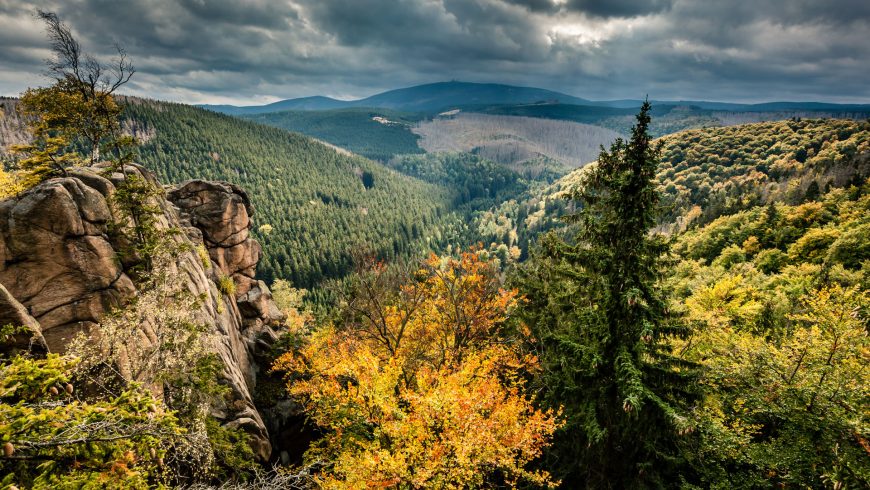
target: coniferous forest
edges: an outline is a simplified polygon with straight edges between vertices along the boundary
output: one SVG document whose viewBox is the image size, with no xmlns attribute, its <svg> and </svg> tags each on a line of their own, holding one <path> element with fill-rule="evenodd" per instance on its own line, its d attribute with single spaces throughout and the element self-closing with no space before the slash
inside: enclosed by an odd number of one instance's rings
<svg viewBox="0 0 870 490">
<path fill-rule="evenodd" d="M 121 45 L 105 45 L 94 55 L 81 43 L 81 33 L 53 12 L 35 13 L 48 38 L 47 79 L 0 103 L 0 489 L 101 488 L 279 489 L 654 488 L 703 489 L 870 488 L 870 105 L 824 103 L 736 103 L 636 100 L 591 101 L 543 89 L 453 81 L 394 90 L 355 101 L 313 97 L 258 106 L 194 105 L 139 96 L 134 59 Z M 548 9 L 509 4 L 531 15 L 547 15 Z"/>
</svg>

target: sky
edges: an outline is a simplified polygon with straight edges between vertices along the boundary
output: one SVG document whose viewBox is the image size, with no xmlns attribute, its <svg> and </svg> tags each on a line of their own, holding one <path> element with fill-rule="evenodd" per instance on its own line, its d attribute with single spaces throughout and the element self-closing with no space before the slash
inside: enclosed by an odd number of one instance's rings
<svg viewBox="0 0 870 490">
<path fill-rule="evenodd" d="M 500 83 L 546 88 L 593 100 L 640 98 L 753 102 L 786 100 L 870 103 L 870 0 L 221 0 L 86 0 L 38 1 L 0 0 L 0 95 L 16 95 L 28 86 L 45 85 L 44 60 L 50 55 L 43 27 L 34 16 L 36 8 L 57 13 L 72 29 L 85 49 L 108 60 L 115 42 L 123 46 L 138 70 L 124 91 L 129 94 L 188 103 L 260 104 L 299 96 L 324 95 L 344 99 L 360 98 L 390 89 L 448 80 Z"/>
</svg>

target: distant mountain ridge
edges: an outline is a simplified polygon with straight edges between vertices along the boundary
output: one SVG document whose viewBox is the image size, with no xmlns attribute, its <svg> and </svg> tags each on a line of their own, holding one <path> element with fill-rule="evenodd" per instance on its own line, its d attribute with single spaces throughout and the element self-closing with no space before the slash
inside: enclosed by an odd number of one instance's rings
<svg viewBox="0 0 870 490">
<path fill-rule="evenodd" d="M 546 89 L 499 84 L 450 81 L 420 85 L 387 91 L 362 99 L 345 101 L 323 96 L 316 96 L 288 99 L 265 105 L 239 106 L 227 105 L 200 105 L 199 107 L 231 115 L 246 115 L 295 110 L 313 111 L 362 107 L 389 109 L 411 112 L 432 113 L 444 110 L 469 106 L 517 105 L 543 103 L 627 109 L 637 109 L 643 100 L 633 99 L 594 101 Z M 782 101 L 753 104 L 686 100 L 653 100 L 654 105 L 693 106 L 703 110 L 749 112 L 788 111 L 813 111 L 870 112 L 870 104 L 844 104 L 817 102 L 796 102 Z"/>
<path fill-rule="evenodd" d="M 357 100 L 345 101 L 319 96 L 290 99 L 260 106 L 199 105 L 199 107 L 232 115 L 256 114 L 289 110 L 322 110 L 359 107 L 382 108 L 413 112 L 434 112 L 469 105 L 525 104 L 539 102 L 554 102 L 581 105 L 591 103 L 588 100 L 545 89 L 497 84 L 489 84 L 451 81 L 427 84 L 392 90 Z"/>
<path fill-rule="evenodd" d="M 322 96 L 313 96 L 284 100 L 261 106 L 246 106 L 242 107 L 230 105 L 200 105 L 199 107 L 217 112 L 233 115 L 254 114 L 292 110 L 327 110 L 341 108 L 345 107 L 346 102 L 328 97 Z"/>
</svg>

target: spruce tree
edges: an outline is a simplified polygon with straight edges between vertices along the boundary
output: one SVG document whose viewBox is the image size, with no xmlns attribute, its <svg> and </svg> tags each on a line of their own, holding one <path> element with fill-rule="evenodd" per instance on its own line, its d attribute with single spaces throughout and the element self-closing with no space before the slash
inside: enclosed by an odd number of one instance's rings
<svg viewBox="0 0 870 490">
<path fill-rule="evenodd" d="M 648 131 L 650 103 L 644 102 L 628 142 L 618 139 L 607 152 L 603 148 L 597 163 L 587 171 L 582 182 L 566 196 L 577 210 L 566 217 L 576 234 L 569 240 L 553 233 L 546 236 L 534 259 L 520 272 L 518 282 L 528 301 L 522 314 L 536 336 L 545 371 L 540 377 L 541 389 L 552 405 L 564 407 L 567 423 L 547 458 L 563 479 L 566 488 L 635 488 L 668 486 L 679 478 L 680 464 L 678 438 L 690 430 L 685 413 L 694 397 L 691 387 L 693 368 L 670 355 L 668 337 L 686 334 L 688 329 L 670 312 L 661 284 L 668 245 L 663 237 L 651 232 L 656 224 L 660 200 L 655 178 L 661 148 L 652 142 Z"/>
</svg>

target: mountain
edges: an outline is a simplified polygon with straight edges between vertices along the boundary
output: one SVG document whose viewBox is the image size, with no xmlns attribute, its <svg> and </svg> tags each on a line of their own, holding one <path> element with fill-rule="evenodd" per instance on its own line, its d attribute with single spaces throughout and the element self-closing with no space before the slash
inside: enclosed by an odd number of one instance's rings
<svg viewBox="0 0 870 490">
<path fill-rule="evenodd" d="M 417 86 L 385 92 L 354 102 L 357 106 L 372 107 L 382 107 L 406 111 L 429 112 L 450 109 L 462 106 L 481 104 L 525 104 L 544 101 L 580 104 L 588 101 L 580 98 L 544 89 L 496 84 L 485 84 L 451 81 Z"/>
<path fill-rule="evenodd" d="M 200 105 L 199 107 L 221 113 L 233 115 L 254 114 L 293 110 L 326 110 L 340 108 L 346 106 L 346 102 L 323 96 L 306 97 L 284 100 L 260 106 L 243 106 L 241 107 L 229 105 Z"/>
<path fill-rule="evenodd" d="M 692 100 L 651 100 L 652 106 L 692 106 L 700 109 L 718 111 L 757 112 L 782 111 L 815 111 L 838 112 L 870 112 L 870 104 L 850 104 L 815 102 L 806 102 L 784 101 L 757 103 L 738 103 Z M 598 101 L 588 101 L 588 105 L 605 107 L 637 110 L 644 101 L 639 99 L 622 99 L 618 100 Z"/>
<path fill-rule="evenodd" d="M 461 106 L 485 104 L 525 104 L 544 101 L 574 104 L 583 104 L 589 102 L 584 99 L 544 89 L 497 84 L 487 84 L 452 81 L 428 84 L 392 90 L 354 101 L 341 101 L 325 97 L 309 97 L 285 100 L 262 106 L 248 106 L 240 107 L 224 105 L 203 105 L 199 107 L 228 114 L 256 114 L 288 110 L 323 110 L 356 107 L 383 108 L 411 112 L 436 112 Z"/>
<path fill-rule="evenodd" d="M 643 101 L 639 99 L 628 99 L 593 101 L 546 89 L 497 84 L 451 81 L 427 84 L 392 90 L 356 100 L 344 101 L 322 96 L 315 96 L 283 100 L 271 104 L 255 106 L 201 105 L 205 109 L 232 115 L 255 114 L 292 110 L 312 111 L 359 107 L 392 109 L 402 111 L 432 114 L 449 109 L 462 108 L 466 110 L 477 109 L 488 106 L 543 105 L 558 105 L 585 106 L 581 111 L 592 114 L 603 115 L 617 115 L 637 111 Z M 653 107 L 693 107 L 698 110 L 734 112 L 819 112 L 841 114 L 857 113 L 870 115 L 870 104 L 849 104 L 783 101 L 751 104 L 690 100 L 652 100 Z"/>
</svg>

